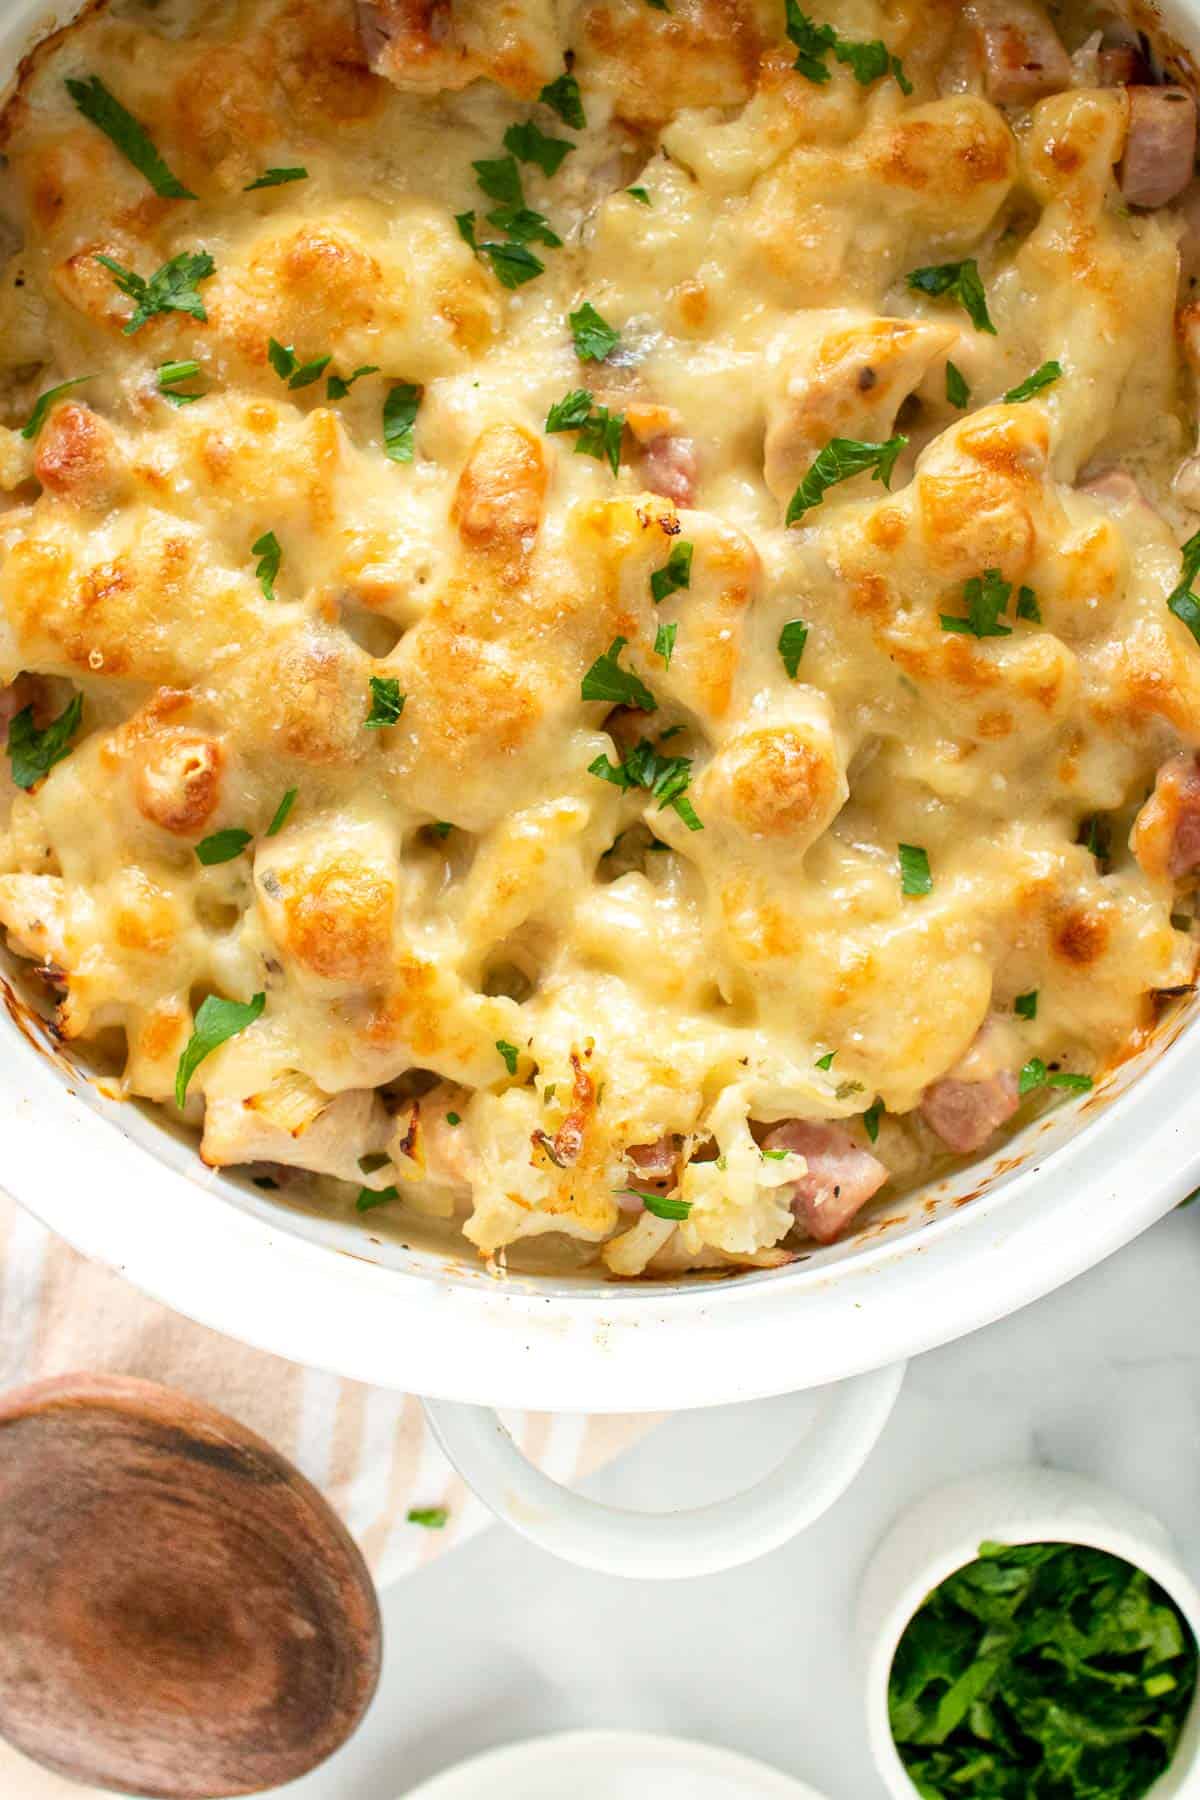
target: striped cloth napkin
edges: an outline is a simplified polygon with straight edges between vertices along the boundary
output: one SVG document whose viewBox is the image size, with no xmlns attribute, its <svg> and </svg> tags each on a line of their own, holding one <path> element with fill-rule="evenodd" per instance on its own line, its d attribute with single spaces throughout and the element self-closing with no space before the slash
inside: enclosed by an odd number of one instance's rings
<svg viewBox="0 0 1200 1800">
<path fill-rule="evenodd" d="M 115 1372 L 156 1380 L 208 1401 L 259 1432 L 322 1489 L 358 1541 L 379 1586 L 386 1585 L 478 1531 L 492 1517 L 449 1468 L 414 1395 L 363 1385 L 261 1352 L 193 1323 L 146 1297 L 108 1270 L 82 1258 L 22 1208 L 0 1193 L 0 1389 L 75 1370 Z M 528 1414 L 507 1415 L 506 1422 L 528 1455 L 556 1479 L 571 1484 L 638 1439 L 654 1421 L 645 1417 Z M 410 1509 L 447 1508 L 446 1528 L 433 1530 L 408 1521 Z"/>
</svg>

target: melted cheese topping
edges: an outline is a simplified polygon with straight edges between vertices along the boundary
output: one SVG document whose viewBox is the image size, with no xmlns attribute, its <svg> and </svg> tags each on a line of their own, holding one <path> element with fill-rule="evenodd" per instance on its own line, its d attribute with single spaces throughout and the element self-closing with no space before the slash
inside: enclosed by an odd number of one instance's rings
<svg viewBox="0 0 1200 1800">
<path fill-rule="evenodd" d="M 764 1128 L 779 1120 L 836 1122 L 908 1184 L 946 1152 L 916 1108 L 938 1079 L 1006 1079 L 1028 1062 L 1098 1075 L 1150 1024 L 1150 995 L 1190 977 L 1169 870 L 1144 871 L 1127 846 L 1130 823 L 1165 759 L 1200 740 L 1200 651 L 1165 604 L 1180 568 L 1166 481 L 1185 444 L 1175 331 L 1179 225 L 1171 211 L 1130 213 L 1114 183 L 1129 119 L 1125 90 L 1077 85 L 1008 116 L 985 98 L 970 14 L 945 0 L 844 0 L 837 26 L 900 57 L 912 94 L 831 59 L 825 84 L 795 71 L 780 0 L 592 0 L 350 4 L 343 0 L 126 0 L 95 11 L 36 55 L 8 112 L 8 203 L 21 242 L 0 282 L 0 352 L 14 425 L 51 382 L 86 375 L 30 441 L 0 428 L 0 678 L 43 725 L 78 691 L 84 719 L 67 755 L 25 792 L 6 782 L 0 917 L 14 947 L 46 969 L 66 1038 L 124 1045 L 123 1091 L 172 1106 L 177 1067 L 204 996 L 266 997 L 262 1016 L 199 1063 L 185 1102 L 208 1162 L 291 1164 L 454 1218 L 484 1254 L 544 1232 L 598 1246 L 617 1273 L 777 1259 L 794 1239 L 800 1153 L 762 1155 Z M 564 243 L 531 245 L 545 272 L 508 290 L 454 223 L 474 208 L 478 240 L 499 238 L 472 163 L 502 157 L 505 130 L 530 118 L 572 147 L 552 178 L 522 162 L 524 195 Z M 72 102 L 63 80 L 100 76 L 197 199 L 164 199 Z M 199 249 L 212 257 L 200 318 L 175 310 L 127 333 L 132 308 L 98 255 L 141 273 Z M 891 483 L 849 478 L 789 529 L 785 507 L 828 439 L 882 440 L 906 436 Z M 1035 592 L 1037 616 L 983 639 L 941 626 L 987 569 Z M 689 819 L 645 790 L 597 778 L 641 738 L 690 761 Z M 977 258 L 996 334 L 905 284 L 912 269 Z M 546 414 L 579 387 L 626 420 L 617 475 Z M 640 714 L 581 696 L 584 675 L 617 638 L 657 708 Z M 400 383 L 421 389 L 412 461 L 388 457 L 383 402 Z M 343 376 L 373 368 L 331 402 L 323 379 L 291 389 L 268 358 L 269 339 Z M 571 50 L 588 124 L 572 130 L 536 97 Z M 621 336 L 604 362 L 578 360 L 567 316 L 588 301 Z M 174 359 L 198 362 L 194 404 L 167 403 L 156 370 Z M 691 582 L 654 601 L 650 577 L 686 542 Z M 368 728 L 372 677 L 398 684 L 399 722 Z M 241 855 L 205 865 L 195 846 L 227 828 L 251 834 Z M 932 891 L 904 893 L 898 846 L 926 851 Z M 1050 358 L 1062 377 L 1023 404 L 1000 397 Z M 676 1217 L 634 1216 L 628 1188 L 677 1199 Z M 282 552 L 272 597 L 255 574 L 265 533 Z M 790 620 L 808 626 L 794 678 L 778 648 Z M 307 179 L 246 192 L 268 166 L 304 167 Z M 1122 463 L 1141 483 L 1090 487 L 1088 475 Z M 629 1150 L 667 1141 L 666 1161 L 644 1174 Z M 970 386 L 965 410 L 946 399 L 948 359 Z M 1082 842 L 1095 815 L 1109 819 L 1106 859 Z M 876 1142 L 862 1121 L 876 1097 L 886 1110 Z"/>
</svg>

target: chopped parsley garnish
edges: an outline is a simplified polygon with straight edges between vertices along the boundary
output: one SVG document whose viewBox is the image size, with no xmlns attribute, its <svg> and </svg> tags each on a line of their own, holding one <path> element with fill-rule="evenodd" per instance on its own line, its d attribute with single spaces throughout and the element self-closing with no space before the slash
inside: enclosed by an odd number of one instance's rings
<svg viewBox="0 0 1200 1800">
<path fill-rule="evenodd" d="M 252 840 L 252 833 L 241 828 L 227 828 L 216 832 L 200 841 L 195 847 L 196 858 L 205 866 L 212 866 L 229 862 L 241 854 Z"/>
<path fill-rule="evenodd" d="M 511 290 L 535 278 L 544 272 L 545 264 L 532 252 L 521 243 L 486 241 L 479 244 L 478 249 L 487 256 L 498 279 L 504 287 Z"/>
<path fill-rule="evenodd" d="M 875 1143 L 878 1138 L 880 1121 L 885 1109 L 882 1100 L 877 1097 L 873 1103 L 862 1115 L 864 1128 L 871 1143 Z"/>
<path fill-rule="evenodd" d="M 1200 644 L 1200 599 L 1192 590 L 1192 585 L 1200 571 L 1200 531 L 1198 531 L 1181 546 L 1181 573 L 1179 582 L 1168 598 L 1168 609 L 1185 624 L 1195 639 Z"/>
<path fill-rule="evenodd" d="M 407 463 L 413 461 L 415 422 L 422 395 L 421 387 L 403 383 L 392 386 L 385 400 L 382 414 L 384 451 L 387 457 L 396 463 Z"/>
<path fill-rule="evenodd" d="M 624 191 L 645 207 L 652 207 L 651 196 L 645 186 L 630 186 Z"/>
<path fill-rule="evenodd" d="M 495 1047 L 502 1057 L 509 1075 L 516 1076 L 519 1052 L 518 1047 L 504 1040 L 496 1040 Z"/>
<path fill-rule="evenodd" d="M 307 168 L 300 166 L 293 167 L 270 167 L 261 175 L 245 187 L 243 191 L 248 192 L 280 186 L 309 178 Z"/>
<path fill-rule="evenodd" d="M 628 1188 L 621 1191 L 641 1200 L 647 1212 L 660 1219 L 670 1221 L 683 1221 L 689 1218 L 693 1203 L 681 1199 L 667 1198 L 652 1192 Z"/>
<path fill-rule="evenodd" d="M 375 1190 L 363 1186 L 356 1197 L 356 1209 L 360 1214 L 399 1199 L 399 1190 L 394 1184 Z"/>
<path fill-rule="evenodd" d="M 488 222 L 520 243 L 535 241 L 552 248 L 562 247 L 563 240 L 553 229 L 544 215 L 526 207 L 500 207 L 486 214 Z"/>
<path fill-rule="evenodd" d="M 1002 398 L 1005 403 L 1017 403 L 1027 401 L 1061 378 L 1063 372 L 1060 363 L 1056 360 L 1051 360 L 1044 363 L 1023 381 L 1005 393 Z"/>
<path fill-rule="evenodd" d="M 285 346 L 273 337 L 268 341 L 268 356 L 272 367 L 280 378 L 287 381 L 290 390 L 301 389 L 317 381 L 332 359 L 330 354 L 300 363 L 292 346 Z"/>
<path fill-rule="evenodd" d="M 816 1061 L 815 1067 L 822 1070 L 829 1070 L 832 1066 L 836 1053 L 835 1051 L 830 1051 Z"/>
<path fill-rule="evenodd" d="M 435 833 L 439 838 L 444 839 L 448 836 L 453 827 L 451 823 L 447 821 L 435 821 L 431 827 Z"/>
<path fill-rule="evenodd" d="M 1041 614 L 1034 590 L 1025 584 L 1018 589 L 1016 612 L 1017 618 L 1041 624 Z"/>
<path fill-rule="evenodd" d="M 265 598 L 273 602 L 276 598 L 274 583 L 281 565 L 282 553 L 278 540 L 273 532 L 269 531 L 260 536 L 251 547 L 251 553 L 260 559 L 256 567 L 255 574 Z"/>
<path fill-rule="evenodd" d="M 204 396 L 202 392 L 185 391 L 180 384 L 199 378 L 201 374 L 201 366 L 197 360 L 170 361 L 159 366 L 157 372 L 157 386 L 160 396 L 178 408 L 194 403 Z"/>
<path fill-rule="evenodd" d="M 265 1007 L 265 993 L 259 991 L 247 1004 L 211 995 L 205 998 L 195 1015 L 192 1033 L 178 1064 L 175 1085 L 176 1104 L 183 1108 L 188 1087 L 198 1065 L 219 1046 L 257 1020 Z"/>
<path fill-rule="evenodd" d="M 968 314 L 977 330 L 995 335 L 996 330 L 988 311 L 986 295 L 976 259 L 968 259 L 960 262 L 923 267 L 910 273 L 906 279 L 909 289 L 934 297 L 948 297 L 960 303 Z"/>
<path fill-rule="evenodd" d="M 653 712 L 657 707 L 657 702 L 649 689 L 634 672 L 620 668 L 619 657 L 628 640 L 618 635 L 605 653 L 598 657 L 583 677 L 581 685 L 581 696 L 584 701 L 600 701 L 612 704 L 632 706 L 646 712 Z"/>
<path fill-rule="evenodd" d="M 371 1174 L 386 1166 L 390 1160 L 388 1154 L 384 1152 L 374 1152 L 362 1155 L 357 1160 L 360 1170 L 365 1174 Z"/>
<path fill-rule="evenodd" d="M 614 765 L 602 754 L 589 765 L 588 772 L 626 791 L 637 788 L 649 791 L 659 800 L 659 811 L 670 806 L 692 831 L 702 830 L 703 825 L 685 794 L 691 778 L 692 759 L 684 757 L 663 757 L 649 740 L 643 739 L 623 756 L 620 764 Z"/>
<path fill-rule="evenodd" d="M 331 403 L 345 398 L 354 384 L 362 378 L 380 372 L 379 365 L 361 365 L 345 378 L 335 374 L 328 375 L 326 384 L 327 398 Z"/>
<path fill-rule="evenodd" d="M 692 562 L 694 550 L 693 544 L 687 541 L 677 540 L 672 547 L 665 565 L 651 574 L 650 585 L 652 601 L 657 605 L 674 592 L 690 587 Z"/>
<path fill-rule="evenodd" d="M 818 25 L 801 10 L 796 0 L 787 0 L 787 35 L 797 50 L 794 68 L 815 84 L 822 85 L 831 79 L 826 59 L 831 51 L 839 63 L 850 67 L 857 81 L 865 87 L 891 73 L 905 96 L 914 92 L 899 58 L 891 54 L 882 40 L 855 40 L 844 38 L 829 24 Z"/>
<path fill-rule="evenodd" d="M 789 503 L 785 521 L 788 526 L 798 523 L 809 510 L 819 505 L 830 487 L 868 470 L 885 486 L 889 487 L 896 460 L 909 441 L 906 436 L 898 435 L 884 442 L 870 442 L 841 438 L 832 438 L 819 453 Z"/>
<path fill-rule="evenodd" d="M 604 361 L 620 343 L 620 332 L 609 324 L 589 302 L 585 302 L 578 310 L 568 315 L 574 340 L 576 353 L 580 360 Z"/>
<path fill-rule="evenodd" d="M 449 1521 L 449 1510 L 444 1507 L 434 1507 L 432 1508 L 411 1508 L 407 1514 L 407 1522 L 429 1529 L 443 1529 Z"/>
<path fill-rule="evenodd" d="M 594 406 L 592 394 L 586 390 L 574 390 L 549 409 L 545 428 L 548 433 L 575 431 L 578 435 L 574 452 L 608 461 L 614 475 L 619 472 L 621 443 L 625 422 L 623 413 L 610 413 L 606 406 Z"/>
<path fill-rule="evenodd" d="M 1010 1546 L 983 1542 L 977 1560 L 960 1567 L 923 1600 L 900 1639 L 888 1678 L 891 1733 L 915 1790 L 931 1800 L 1141 1800 L 1171 1763 L 1195 1689 L 1197 1658 L 1194 1636 L 1169 1595 L 1133 1564 L 1091 1546 L 1050 1542 Z"/>
<path fill-rule="evenodd" d="M 898 849 L 902 891 L 906 897 L 924 897 L 932 891 L 933 882 L 927 852 L 922 847 L 899 843 Z"/>
<path fill-rule="evenodd" d="M 572 73 L 565 72 L 542 88 L 538 97 L 541 102 L 549 106 L 571 128 L 579 130 L 586 128 L 586 120 L 578 81 Z"/>
<path fill-rule="evenodd" d="M 82 695 L 76 694 L 57 718 L 40 731 L 35 725 L 33 707 L 29 704 L 14 716 L 10 724 L 7 739 L 7 752 L 10 759 L 12 780 L 19 789 L 28 790 L 69 754 L 71 741 L 81 721 L 83 704 Z"/>
<path fill-rule="evenodd" d="M 1031 1021 L 1036 1019 L 1038 1008 L 1038 990 L 1032 990 L 1026 993 L 1016 996 L 1014 1003 L 1014 1011 L 1017 1016 Z"/>
<path fill-rule="evenodd" d="M 36 438 L 56 399 L 66 392 L 92 379 L 91 375 L 69 379 L 51 388 L 38 397 L 27 421 L 20 434 L 23 439 L 31 442 Z"/>
<path fill-rule="evenodd" d="M 270 838 L 278 834 L 284 825 L 291 811 L 297 797 L 298 789 L 290 788 L 285 792 L 267 829 L 265 835 Z"/>
<path fill-rule="evenodd" d="M 764 1160 L 768 1160 L 780 1162 L 785 1161 L 793 1152 L 786 1150 L 774 1150 L 762 1149 L 760 1153 Z"/>
<path fill-rule="evenodd" d="M 400 719 L 405 703 L 406 695 L 400 692 L 398 679 L 370 676 L 369 683 L 371 694 L 371 706 L 364 723 L 367 728 L 376 729 L 395 725 Z"/>
<path fill-rule="evenodd" d="M 972 577 L 964 583 L 963 598 L 967 608 L 967 616 L 940 614 L 941 628 L 945 631 L 972 635 L 978 639 L 1011 635 L 1012 627 L 999 621 L 1007 606 L 1012 590 L 1012 584 L 1002 579 L 999 569 L 984 570 L 983 576 Z"/>
<path fill-rule="evenodd" d="M 800 663 L 807 642 L 808 628 L 806 622 L 797 619 L 786 622 L 782 629 L 778 642 L 778 649 L 786 671 L 790 679 L 796 680 Z"/>
<path fill-rule="evenodd" d="M 197 284 L 213 275 L 216 263 L 207 251 L 181 252 L 157 270 L 148 280 L 105 255 L 97 254 L 95 259 L 112 274 L 117 288 L 135 302 L 135 310 L 123 329 L 125 335 L 135 334 L 151 317 L 171 312 L 182 312 L 202 322 L 207 322 L 207 314 Z"/>
<path fill-rule="evenodd" d="M 479 186 L 485 195 L 503 205 L 519 208 L 525 204 L 521 176 L 515 157 L 510 154 L 502 158 L 473 161 L 472 166 L 476 173 Z"/>
<path fill-rule="evenodd" d="M 1042 1086 L 1048 1086 L 1068 1091 L 1083 1092 L 1090 1091 L 1094 1082 L 1090 1076 L 1058 1072 L 1050 1073 L 1042 1058 L 1030 1058 L 1021 1070 L 1018 1082 L 1018 1094 L 1022 1097 Z"/>
<path fill-rule="evenodd" d="M 675 645 L 678 628 L 677 622 L 659 624 L 654 647 L 655 654 L 662 656 L 666 667 L 669 668 Z"/>
<path fill-rule="evenodd" d="M 1109 858 L 1111 833 L 1109 822 L 1100 815 L 1088 815 L 1081 823 L 1076 842 L 1082 845 L 1100 862 L 1105 862 Z"/>
<path fill-rule="evenodd" d="M 963 409 L 969 405 L 970 389 L 962 373 L 952 361 L 948 359 L 945 370 L 945 389 L 947 401 L 956 408 Z"/>
<path fill-rule="evenodd" d="M 158 195 L 165 198 L 195 199 L 196 195 L 186 188 L 172 172 L 157 150 L 145 129 L 125 108 L 107 88 L 97 75 L 83 80 L 67 79 L 64 84 L 80 113 L 103 132 L 120 152 L 147 180 Z"/>
<path fill-rule="evenodd" d="M 668 0 L 645 0 L 645 3 L 655 10 L 663 12 L 669 12 L 670 8 Z"/>
<path fill-rule="evenodd" d="M 563 161 L 576 147 L 572 142 L 544 134 L 534 121 L 530 120 L 521 123 L 515 123 L 506 130 L 503 140 L 504 146 L 520 161 L 536 165 L 548 177 L 554 176 Z"/>
<path fill-rule="evenodd" d="M 458 1127 L 461 1123 L 461 1117 L 457 1112 L 449 1111 L 445 1116 L 447 1124 L 453 1127 Z"/>
</svg>

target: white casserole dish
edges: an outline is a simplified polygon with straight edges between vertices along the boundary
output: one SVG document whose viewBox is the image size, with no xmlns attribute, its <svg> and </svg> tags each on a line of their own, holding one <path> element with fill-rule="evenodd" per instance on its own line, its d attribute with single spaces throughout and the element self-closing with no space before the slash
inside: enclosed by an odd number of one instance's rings
<svg viewBox="0 0 1200 1800">
<path fill-rule="evenodd" d="M 1195 1098 L 1200 1036 L 1196 1007 L 1167 1021 L 1155 1042 L 1087 1097 L 1040 1121 L 967 1172 L 913 1193 L 846 1240 L 789 1268 L 719 1280 L 618 1284 L 596 1278 L 492 1277 L 476 1262 L 375 1239 L 367 1226 L 307 1216 L 203 1166 L 194 1151 L 136 1109 L 108 1102 L 46 1042 L 23 1007 L 13 998 L 0 1021 L 0 1179 L 6 1189 L 76 1247 L 188 1316 L 266 1350 L 354 1378 L 477 1406 L 604 1412 L 691 1408 L 810 1388 L 881 1369 L 997 1318 L 1067 1281 L 1135 1236 L 1200 1183 L 1200 1105 Z M 540 1535 L 539 1501 L 516 1493 L 499 1432 L 475 1416 L 440 1408 L 439 1425 L 453 1454 L 470 1458 L 476 1483 L 519 1527 Z M 826 1433 L 819 1511 L 854 1474 L 885 1420 L 900 1379 L 898 1370 L 856 1390 L 840 1432 Z M 673 1575 L 749 1557 L 817 1516 L 795 1468 L 790 1527 L 775 1495 L 761 1535 L 743 1503 L 736 1547 L 715 1548 L 713 1515 L 688 1556 L 676 1531 Z M 5 0 L 0 26 L 0 87 L 34 41 L 81 9 L 37 0 Z M 627 1567 L 623 1551 L 600 1545 L 612 1521 L 595 1516 L 588 1548 L 563 1527 L 555 1548 L 605 1568 Z M 1200 31 L 1200 0 L 1189 0 L 1162 15 L 1180 36 Z"/>
</svg>

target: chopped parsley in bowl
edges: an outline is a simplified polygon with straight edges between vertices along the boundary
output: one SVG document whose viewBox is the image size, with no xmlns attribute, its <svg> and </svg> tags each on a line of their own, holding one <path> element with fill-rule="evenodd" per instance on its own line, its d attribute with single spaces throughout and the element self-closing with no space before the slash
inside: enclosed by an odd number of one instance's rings
<svg viewBox="0 0 1200 1800">
<path fill-rule="evenodd" d="M 933 1590 L 910 1620 L 897 1646 L 888 1683 L 888 1709 L 893 1741 L 916 1792 L 929 1800 L 1139 1800 L 1167 1769 L 1176 1750 L 1197 1682 L 1197 1646 L 1191 1628 L 1170 1595 L 1143 1571 L 1106 1551 L 1079 1544 L 1046 1542 L 1011 1546 L 983 1542 L 976 1560 L 954 1571 Z"/>
</svg>

